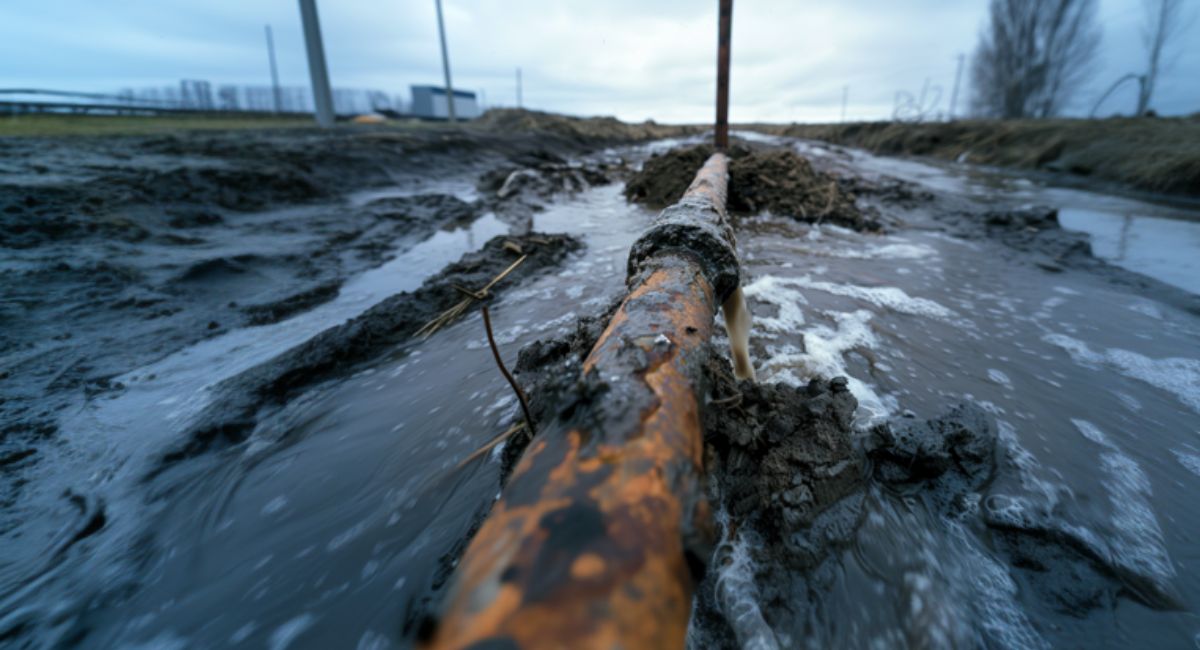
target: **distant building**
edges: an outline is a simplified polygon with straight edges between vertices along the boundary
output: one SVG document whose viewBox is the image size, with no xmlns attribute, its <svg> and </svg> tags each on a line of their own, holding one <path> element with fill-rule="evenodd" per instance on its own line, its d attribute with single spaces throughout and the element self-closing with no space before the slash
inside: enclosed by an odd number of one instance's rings
<svg viewBox="0 0 1200 650">
<path fill-rule="evenodd" d="M 412 97 L 412 114 L 422 118 L 449 119 L 447 95 L 444 87 L 425 85 L 412 85 L 411 89 Z M 457 119 L 472 119 L 478 117 L 481 113 L 475 93 L 466 91 L 454 90 L 455 103 L 455 111 Z"/>
</svg>

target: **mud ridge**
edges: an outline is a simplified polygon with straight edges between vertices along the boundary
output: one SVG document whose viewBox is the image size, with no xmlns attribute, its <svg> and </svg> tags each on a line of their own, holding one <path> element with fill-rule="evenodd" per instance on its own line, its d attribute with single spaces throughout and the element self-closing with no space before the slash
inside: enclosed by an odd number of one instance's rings
<svg viewBox="0 0 1200 650">
<path fill-rule="evenodd" d="M 352 320 L 324 331 L 303 344 L 271 360 L 224 381 L 214 388 L 212 403 L 191 425 L 184 445 L 164 456 L 163 464 L 168 465 L 201 452 L 219 443 L 243 441 L 255 427 L 259 411 L 279 406 L 298 393 L 328 379 L 349 374 L 356 367 L 390 353 L 398 346 L 410 341 L 419 328 L 464 298 L 458 287 L 478 288 L 486 284 L 523 254 L 528 256 L 521 265 L 492 289 L 493 296 L 500 296 L 521 281 L 562 263 L 568 254 L 581 248 L 580 241 L 567 235 L 533 234 L 516 237 L 499 236 L 489 241 L 479 250 L 468 254 L 427 280 L 415 291 L 398 294 L 386 299 Z"/>
<path fill-rule="evenodd" d="M 1160 281 L 1109 263 L 1093 255 L 1090 237 L 1085 233 L 1065 230 L 1059 225 L 1057 208 L 1043 205 L 998 206 L 982 209 L 940 209 L 933 212 L 934 219 L 944 225 L 946 234 L 965 240 L 989 239 L 1005 245 L 1014 259 L 1034 265 L 1049 273 L 1061 273 L 1069 269 L 1081 269 L 1098 275 L 1119 286 L 1128 287 L 1195 314 L 1200 314 L 1200 296 Z"/>
</svg>

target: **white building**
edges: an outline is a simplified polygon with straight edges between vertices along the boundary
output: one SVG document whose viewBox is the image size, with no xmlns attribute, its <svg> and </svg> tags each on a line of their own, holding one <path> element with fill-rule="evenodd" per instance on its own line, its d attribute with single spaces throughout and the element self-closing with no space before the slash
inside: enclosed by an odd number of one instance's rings
<svg viewBox="0 0 1200 650">
<path fill-rule="evenodd" d="M 417 117 L 439 119 L 448 119 L 449 115 L 446 89 L 442 87 L 427 85 L 412 85 L 411 89 L 412 97 L 412 114 Z M 458 119 L 472 119 L 478 117 L 481 113 L 475 93 L 461 90 L 454 90 L 454 97 L 455 114 Z"/>
</svg>

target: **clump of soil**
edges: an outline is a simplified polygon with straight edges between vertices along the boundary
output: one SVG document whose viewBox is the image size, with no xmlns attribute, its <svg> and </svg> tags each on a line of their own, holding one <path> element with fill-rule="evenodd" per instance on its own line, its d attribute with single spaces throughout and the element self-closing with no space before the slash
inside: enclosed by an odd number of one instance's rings
<svg viewBox="0 0 1200 650">
<path fill-rule="evenodd" d="M 844 192 L 834 177 L 814 170 L 808 160 L 788 149 L 775 149 L 750 154 L 732 160 L 730 166 L 730 185 L 729 208 L 736 212 L 756 212 L 764 209 L 811 223 L 831 222 L 858 230 L 878 230 L 881 226 L 874 217 L 865 213 L 855 205 L 855 195 Z"/>
<path fill-rule="evenodd" d="M 696 174 L 713 151 L 712 147 L 705 145 L 698 145 L 691 147 L 673 149 L 664 154 L 656 154 L 644 162 L 642 170 L 634 174 L 626 183 L 625 196 L 630 201 L 643 203 L 652 207 L 663 207 L 673 204 L 681 198 Z"/>
<path fill-rule="evenodd" d="M 852 422 L 857 403 L 844 377 L 827 380 L 813 379 L 804 389 L 783 384 L 761 384 L 750 381 L 733 382 L 726 359 L 713 354 L 707 363 L 711 385 L 705 409 L 705 435 L 710 448 L 710 471 L 715 478 L 720 498 L 732 518 L 753 525 L 771 541 L 786 542 L 800 529 L 812 526 L 817 517 L 838 501 L 862 489 L 864 479 L 863 460 L 852 444 Z"/>
<path fill-rule="evenodd" d="M 833 223 L 858 230 L 879 230 L 878 219 L 856 206 L 854 194 L 847 192 L 835 177 L 813 169 L 808 160 L 789 149 L 773 149 L 753 150 L 735 146 L 730 152 L 729 181 L 727 208 L 735 213 L 754 213 L 765 210 L 809 223 Z M 625 192 L 628 199 L 656 207 L 663 207 L 675 203 L 681 198 L 697 172 L 714 150 L 709 145 L 698 145 L 651 157 L 627 183 Z"/>
</svg>

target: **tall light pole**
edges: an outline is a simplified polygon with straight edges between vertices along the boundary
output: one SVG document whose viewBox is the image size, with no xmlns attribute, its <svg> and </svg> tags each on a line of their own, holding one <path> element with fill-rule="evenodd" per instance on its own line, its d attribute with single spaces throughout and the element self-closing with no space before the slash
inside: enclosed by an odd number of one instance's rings
<svg viewBox="0 0 1200 650">
<path fill-rule="evenodd" d="M 272 82 L 274 111 L 276 113 L 282 112 L 282 98 L 277 69 L 272 29 L 269 24 L 265 26 L 265 31 L 269 57 L 270 70 Z"/>
<path fill-rule="evenodd" d="M 959 89 L 961 76 L 964 62 L 964 56 L 961 52 L 957 57 L 958 60 L 955 81 L 950 102 L 949 113 L 949 119 L 953 120 L 955 115 L 957 98 Z"/>
<path fill-rule="evenodd" d="M 451 78 L 451 74 L 444 25 L 441 0 L 435 0 L 441 48 L 442 61 L 443 65 L 445 82 L 445 88 L 447 97 L 448 117 L 451 123 L 456 122 L 456 116 L 454 94 Z"/>
<path fill-rule="evenodd" d="M 334 110 L 315 0 L 299 0 L 302 21 L 316 114 L 316 120 L 319 126 L 328 128 L 334 124 Z"/>
</svg>

